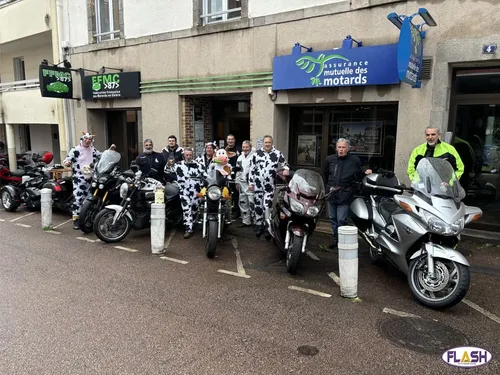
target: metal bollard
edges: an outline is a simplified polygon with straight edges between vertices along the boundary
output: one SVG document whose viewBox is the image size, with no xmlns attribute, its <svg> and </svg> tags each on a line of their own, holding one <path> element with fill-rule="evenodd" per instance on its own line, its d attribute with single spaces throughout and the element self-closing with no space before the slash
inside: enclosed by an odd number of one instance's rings
<svg viewBox="0 0 500 375">
<path fill-rule="evenodd" d="M 44 187 L 41 191 L 41 226 L 43 230 L 50 230 L 52 227 L 52 190 Z"/>
<path fill-rule="evenodd" d="M 151 206 L 151 215 L 150 219 L 151 223 L 151 249 L 153 255 L 160 255 L 164 253 L 165 225 L 165 204 L 161 204 L 153 203 Z"/>
<path fill-rule="evenodd" d="M 340 283 L 340 292 L 342 297 L 351 298 L 357 298 L 358 270 L 358 231 L 356 227 L 352 226 L 342 226 L 338 228 L 339 273 Z"/>
</svg>

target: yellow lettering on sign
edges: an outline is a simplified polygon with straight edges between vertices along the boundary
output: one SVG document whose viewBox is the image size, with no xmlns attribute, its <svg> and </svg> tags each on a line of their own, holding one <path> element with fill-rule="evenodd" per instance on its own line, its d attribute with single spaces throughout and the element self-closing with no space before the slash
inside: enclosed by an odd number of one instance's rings
<svg viewBox="0 0 500 375">
<path fill-rule="evenodd" d="M 463 355 L 461 359 L 461 362 L 470 362 L 470 358 L 467 351 L 464 351 Z"/>
</svg>

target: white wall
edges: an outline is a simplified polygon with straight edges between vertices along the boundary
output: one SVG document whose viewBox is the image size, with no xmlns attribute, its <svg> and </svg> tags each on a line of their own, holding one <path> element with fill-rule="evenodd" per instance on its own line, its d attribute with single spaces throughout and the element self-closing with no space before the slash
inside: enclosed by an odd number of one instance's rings
<svg viewBox="0 0 500 375">
<path fill-rule="evenodd" d="M 63 5 L 64 6 L 63 13 L 63 20 L 64 26 L 62 31 L 61 40 L 67 39 L 72 47 L 87 45 L 89 41 L 88 25 L 87 4 L 86 0 L 64 0 Z"/>
<path fill-rule="evenodd" d="M 29 125 L 30 132 L 31 150 L 38 152 L 43 151 L 53 151 L 52 134 L 51 125 Z"/>
<path fill-rule="evenodd" d="M 249 17 L 251 18 L 279 13 L 307 8 L 311 7 L 336 3 L 344 1 L 345 0 L 274 0 L 270 1 L 268 0 L 250 0 L 248 5 L 249 9 Z"/>
<path fill-rule="evenodd" d="M 165 0 L 161 1 L 155 0 L 123 0 L 124 24 L 126 38 L 132 38 L 191 28 L 193 24 L 193 0 Z"/>
<path fill-rule="evenodd" d="M 6 43 L 15 40 L 50 30 L 50 18 L 52 17 L 50 4 L 51 0 L 23 0 L 0 8 L 0 44 Z"/>
</svg>

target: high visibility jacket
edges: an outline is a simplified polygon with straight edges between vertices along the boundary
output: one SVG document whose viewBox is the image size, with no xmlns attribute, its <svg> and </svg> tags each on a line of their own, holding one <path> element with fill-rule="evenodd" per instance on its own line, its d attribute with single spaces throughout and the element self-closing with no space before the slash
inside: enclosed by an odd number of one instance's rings
<svg viewBox="0 0 500 375">
<path fill-rule="evenodd" d="M 434 151 L 432 155 L 426 155 L 427 149 L 427 143 L 424 143 L 416 147 L 411 154 L 409 159 L 407 173 L 412 182 L 416 171 L 416 163 L 418 156 L 425 157 L 425 156 L 432 157 L 446 157 L 446 154 L 452 155 L 455 159 L 456 166 L 454 165 L 455 170 L 458 180 L 464 172 L 464 165 L 458 153 L 455 148 L 451 145 L 445 142 L 440 141 L 434 146 Z"/>
</svg>

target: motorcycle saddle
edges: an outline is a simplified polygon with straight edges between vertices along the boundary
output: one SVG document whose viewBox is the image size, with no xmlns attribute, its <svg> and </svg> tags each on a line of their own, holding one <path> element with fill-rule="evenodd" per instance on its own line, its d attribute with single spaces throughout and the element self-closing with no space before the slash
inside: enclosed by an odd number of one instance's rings
<svg viewBox="0 0 500 375">
<path fill-rule="evenodd" d="M 383 217 L 386 224 L 392 223 L 391 215 L 399 208 L 397 204 L 393 202 L 381 202 L 379 206 L 379 211 L 382 216 Z"/>
<path fill-rule="evenodd" d="M 10 174 L 15 177 L 21 177 L 21 176 L 25 175 L 26 172 L 23 170 L 18 169 L 18 170 L 11 171 Z"/>
</svg>

